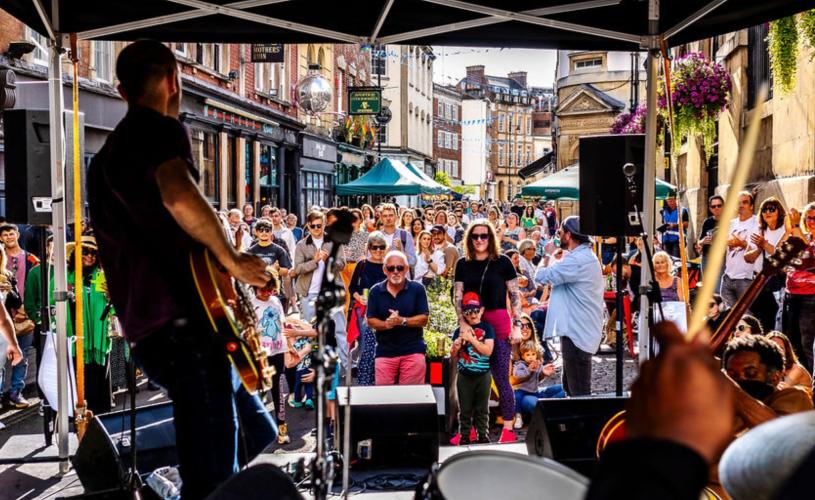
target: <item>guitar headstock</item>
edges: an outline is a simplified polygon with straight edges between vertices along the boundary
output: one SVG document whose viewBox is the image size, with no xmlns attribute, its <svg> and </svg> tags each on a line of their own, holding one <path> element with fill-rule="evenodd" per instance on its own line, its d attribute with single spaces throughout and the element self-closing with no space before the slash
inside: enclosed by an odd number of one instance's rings
<svg viewBox="0 0 815 500">
<path fill-rule="evenodd" d="M 782 272 L 790 272 L 802 265 L 802 259 L 806 256 L 802 255 L 807 248 L 807 244 L 803 239 L 793 236 L 778 245 L 774 253 L 766 259 L 762 271 L 763 274 L 770 275 Z"/>
</svg>

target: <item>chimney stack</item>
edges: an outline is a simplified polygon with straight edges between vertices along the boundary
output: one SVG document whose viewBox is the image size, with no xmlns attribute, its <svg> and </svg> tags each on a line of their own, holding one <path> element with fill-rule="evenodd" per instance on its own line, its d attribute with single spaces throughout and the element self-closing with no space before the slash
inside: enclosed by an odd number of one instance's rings
<svg viewBox="0 0 815 500">
<path fill-rule="evenodd" d="M 466 74 L 467 82 L 471 84 L 477 83 L 482 84 L 485 82 L 485 65 L 466 66 Z"/>
<path fill-rule="evenodd" d="M 523 88 L 527 88 L 527 71 L 518 71 L 516 72 L 512 72 L 508 74 L 508 78 L 512 79 L 519 83 Z"/>
</svg>

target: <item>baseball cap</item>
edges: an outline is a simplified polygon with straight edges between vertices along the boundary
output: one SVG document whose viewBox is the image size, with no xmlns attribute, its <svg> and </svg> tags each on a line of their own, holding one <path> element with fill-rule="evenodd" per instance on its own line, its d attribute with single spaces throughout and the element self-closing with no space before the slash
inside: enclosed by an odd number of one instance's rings
<svg viewBox="0 0 815 500">
<path fill-rule="evenodd" d="M 430 231 L 431 233 L 436 232 L 440 232 L 445 233 L 446 229 L 443 225 L 439 224 L 436 224 L 431 227 Z"/>
<path fill-rule="evenodd" d="M 479 309 L 482 307 L 481 302 L 478 295 L 474 292 L 468 292 L 463 295 L 462 301 L 462 311 L 470 310 L 475 309 Z"/>
</svg>

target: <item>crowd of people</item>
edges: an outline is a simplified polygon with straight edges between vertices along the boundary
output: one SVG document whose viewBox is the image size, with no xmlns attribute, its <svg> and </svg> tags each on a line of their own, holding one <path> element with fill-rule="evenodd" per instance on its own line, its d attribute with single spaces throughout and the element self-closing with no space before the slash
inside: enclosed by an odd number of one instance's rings
<svg viewBox="0 0 815 500">
<path fill-rule="evenodd" d="M 112 392 L 126 357 L 132 355 L 149 379 L 167 390 L 174 404 L 174 425 L 185 498 L 202 498 L 239 469 L 238 421 L 242 432 L 241 455 L 249 460 L 277 438 L 279 444 L 287 443 L 286 407 L 313 408 L 315 375 L 309 355 L 314 349 L 315 300 L 327 275 L 346 290 L 346 303 L 332 315 L 333 333 L 327 339 L 340 353 L 333 384 L 383 385 L 424 383 L 427 372 L 424 330 L 433 315 L 426 288 L 442 279 L 450 281 L 457 326 L 448 333 L 459 401 L 459 428 L 451 437 L 452 445 L 491 441 L 490 393 L 497 393 L 499 442 L 511 442 L 540 398 L 592 395 L 592 364 L 611 318 L 604 294 L 618 286 L 612 271 L 621 264 L 623 293 L 636 302 L 645 252 L 641 240 L 627 240 L 623 256 L 615 254 L 616 242 L 598 239 L 582 230 L 579 216 L 560 217 L 554 202 L 515 200 L 512 204 L 473 200 L 409 207 L 386 203 L 350 208 L 311 207 L 303 219 L 270 205 L 214 212 L 200 191 L 187 132 L 179 121 L 180 91 L 176 58 L 165 45 L 145 40 L 128 45 L 118 56 L 116 72 L 129 109 L 87 171 L 90 224 L 81 224 L 81 263 L 68 251 L 69 272 L 83 271 L 84 315 L 69 314 L 69 335 L 83 322 L 86 400 L 95 414 L 110 410 Z M 606 493 L 629 486 L 624 471 L 633 456 L 665 455 L 642 466 L 654 472 L 641 481 L 665 492 L 667 466 L 682 464 L 682 471 L 670 473 L 680 490 L 694 488 L 728 442 L 744 430 L 785 414 L 811 410 L 815 299 L 815 203 L 798 210 L 773 197 L 762 200 L 756 216 L 754 194 L 739 192 L 739 216 L 729 222 L 727 256 L 720 276 L 702 276 L 702 282 L 719 292 L 707 306 L 710 329 L 716 329 L 752 281 L 763 262 L 785 238 L 802 237 L 810 249 L 799 268 L 772 280 L 732 331 L 718 365 L 702 341 L 684 342 L 674 326 L 657 325 L 655 332 L 662 348 L 656 361 L 645 365 L 633 389 L 630 440 L 606 453 L 591 498 L 617 498 Z M 270 393 L 272 412 L 240 384 L 215 337 L 195 295 L 192 275 L 183 268 L 191 252 L 206 248 L 233 277 L 252 286 L 258 331 L 275 372 Z M 27 352 L 35 339 L 43 295 L 53 309 L 53 292 L 42 294 L 38 260 L 53 261 L 50 249 L 38 257 L 31 229 L 0 221 L 0 326 L 11 367 L 10 385 L 3 385 L 4 401 L 22 409 Z M 666 301 L 683 302 L 691 287 L 676 276 L 675 262 L 685 245 L 707 259 L 725 199 L 716 195 L 709 200 L 710 214 L 693 246 L 687 246 L 688 215 L 672 198 L 665 201 L 653 259 L 656 280 Z M 325 231 L 342 209 L 351 212 L 354 230 L 349 242 L 336 250 Z M 561 367 L 561 383 L 554 382 L 556 356 Z M 71 302 L 81 291 L 71 289 Z M 339 377 L 350 369 L 351 379 Z"/>
</svg>

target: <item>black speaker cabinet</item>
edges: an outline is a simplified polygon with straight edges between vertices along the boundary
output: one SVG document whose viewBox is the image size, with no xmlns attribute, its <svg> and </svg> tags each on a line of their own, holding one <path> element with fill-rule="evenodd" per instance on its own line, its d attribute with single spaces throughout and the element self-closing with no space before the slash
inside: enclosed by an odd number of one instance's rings
<svg viewBox="0 0 815 500">
<path fill-rule="evenodd" d="M 438 460 L 439 445 L 437 403 L 430 385 L 410 386 L 351 386 L 350 395 L 351 419 L 350 432 L 351 454 L 351 468 L 359 469 L 386 466 L 402 466 L 429 467 Z M 348 387 L 338 387 L 337 392 L 339 406 L 338 417 L 340 428 L 335 438 L 337 443 L 342 443 L 344 428 L 344 412 L 348 402 Z"/>
<path fill-rule="evenodd" d="M 91 421 L 72 461 L 78 477 L 86 491 L 93 492 L 113 489 L 120 485 L 130 465 L 130 412 L 127 410 L 94 416 Z M 175 446 L 175 432 L 173 424 L 173 408 L 171 403 L 162 403 L 143 407 L 136 409 L 136 429 L 137 467 L 140 474 L 147 474 L 160 467 L 171 465 L 176 466 L 178 462 Z"/>
<path fill-rule="evenodd" d="M 592 477 L 597 463 L 596 450 L 597 440 L 606 422 L 617 413 L 623 410 L 628 399 L 623 397 L 614 397 L 590 398 L 543 399 L 539 401 L 531 420 L 526 438 L 526 444 L 529 454 L 553 459 L 588 477 Z"/>
<path fill-rule="evenodd" d="M 579 171 L 580 199 L 579 203 L 581 232 L 591 235 L 612 237 L 621 235 L 636 236 L 642 233 L 634 212 L 635 201 L 629 192 L 626 178 L 623 172 L 623 165 L 630 162 L 636 166 L 634 180 L 637 187 L 636 205 L 643 211 L 642 203 L 645 141 L 643 135 L 609 135 L 582 137 L 579 140 Z"/>
<path fill-rule="evenodd" d="M 4 116 L 6 195 L 6 219 L 13 223 L 39 225 L 51 224 L 51 170 L 49 110 L 12 109 L 3 111 Z M 73 223 L 73 138 L 72 111 L 66 111 L 64 115 L 65 141 L 65 178 L 66 222 Z M 88 201 L 85 194 L 84 113 L 80 113 L 80 170 L 83 201 Z"/>
</svg>

